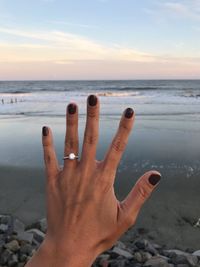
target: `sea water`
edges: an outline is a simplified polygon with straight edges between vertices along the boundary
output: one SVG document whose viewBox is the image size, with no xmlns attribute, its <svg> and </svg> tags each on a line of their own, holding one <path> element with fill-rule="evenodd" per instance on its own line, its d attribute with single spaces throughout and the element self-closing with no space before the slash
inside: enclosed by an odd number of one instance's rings
<svg viewBox="0 0 200 267">
<path fill-rule="evenodd" d="M 194 115 L 193 120 L 197 118 L 200 112 L 200 81 L 196 80 L 140 80 L 136 81 L 9 81 L 11 82 L 4 81 L 0 82 L 0 101 L 5 103 L 0 105 L 0 115 L 4 115 L 11 116 L 15 115 L 20 116 L 64 116 L 65 106 L 71 101 L 78 102 L 80 115 L 85 114 L 86 108 L 85 104 L 88 94 L 95 94 L 99 96 L 101 103 L 101 114 L 106 116 L 120 114 L 125 107 L 130 106 L 134 108 L 137 115 L 152 116 Z"/>
</svg>

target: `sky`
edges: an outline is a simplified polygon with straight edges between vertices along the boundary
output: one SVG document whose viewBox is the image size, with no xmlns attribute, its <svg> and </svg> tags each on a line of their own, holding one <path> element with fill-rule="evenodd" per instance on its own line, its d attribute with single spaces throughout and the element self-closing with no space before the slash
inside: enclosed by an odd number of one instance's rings
<svg viewBox="0 0 200 267">
<path fill-rule="evenodd" d="M 125 79 L 200 79 L 200 0 L 178 0 L 174 1 L 156 0 L 55 0 L 0 0 L 0 80 L 68 80 Z"/>
</svg>

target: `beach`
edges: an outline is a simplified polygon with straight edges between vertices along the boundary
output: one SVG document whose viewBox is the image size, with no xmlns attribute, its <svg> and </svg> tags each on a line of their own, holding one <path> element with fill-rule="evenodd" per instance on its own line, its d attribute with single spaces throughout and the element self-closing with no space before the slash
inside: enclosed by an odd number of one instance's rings
<svg viewBox="0 0 200 267">
<path fill-rule="evenodd" d="M 41 142 L 41 129 L 44 124 L 52 127 L 57 155 L 60 165 L 62 165 L 63 149 L 65 130 L 65 115 L 67 103 L 74 101 L 79 105 L 79 129 L 80 153 L 83 138 L 86 115 L 86 98 L 92 92 L 99 96 L 101 109 L 100 114 L 99 141 L 97 151 L 97 159 L 102 160 L 117 129 L 120 117 L 124 109 L 129 106 L 135 110 L 136 118 L 133 130 L 129 138 L 129 142 L 118 167 L 115 183 L 116 196 L 121 200 L 125 197 L 139 177 L 145 172 L 151 169 L 155 169 L 162 173 L 162 180 L 158 187 L 140 212 L 136 225 L 120 238 L 126 243 L 130 242 L 139 234 L 144 237 L 170 248 L 179 248 L 184 250 L 188 248 L 199 249 L 200 229 L 197 223 L 200 217 L 200 144 L 199 140 L 200 132 L 200 81 L 95 81 L 63 82 L 50 81 L 46 82 L 0 82 L 0 99 L 4 99 L 4 103 L 0 104 L 0 179 L 1 183 L 0 190 L 0 213 L 14 214 L 27 225 L 31 223 L 45 217 L 45 179 L 43 161 L 43 154 Z"/>
</svg>

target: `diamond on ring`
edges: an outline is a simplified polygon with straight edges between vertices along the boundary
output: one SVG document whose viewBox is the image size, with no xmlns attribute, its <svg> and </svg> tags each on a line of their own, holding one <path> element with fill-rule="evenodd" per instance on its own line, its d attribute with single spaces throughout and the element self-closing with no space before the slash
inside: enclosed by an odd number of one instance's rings
<svg viewBox="0 0 200 267">
<path fill-rule="evenodd" d="M 64 157 L 63 160 L 68 159 L 73 160 L 79 157 L 77 156 L 73 153 L 68 154 L 70 155 Z"/>
</svg>

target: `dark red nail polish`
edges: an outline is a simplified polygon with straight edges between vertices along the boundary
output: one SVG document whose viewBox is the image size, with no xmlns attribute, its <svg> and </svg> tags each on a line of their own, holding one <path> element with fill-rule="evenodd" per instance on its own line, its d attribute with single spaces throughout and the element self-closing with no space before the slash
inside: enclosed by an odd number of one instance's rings
<svg viewBox="0 0 200 267">
<path fill-rule="evenodd" d="M 160 181 L 161 177 L 159 174 L 152 174 L 149 178 L 149 183 L 154 186 Z"/>
<path fill-rule="evenodd" d="M 90 106 L 95 106 L 97 103 L 97 97 L 94 95 L 90 95 L 88 99 L 88 102 Z"/>
<path fill-rule="evenodd" d="M 49 131 L 48 127 L 44 126 L 42 129 L 42 132 L 43 136 L 47 136 L 49 132 Z"/>
<path fill-rule="evenodd" d="M 72 103 L 70 105 L 69 103 L 68 109 L 68 113 L 71 114 L 75 114 L 76 110 L 76 105 Z"/>
<path fill-rule="evenodd" d="M 134 112 L 132 108 L 127 108 L 125 112 L 125 117 L 127 118 L 131 118 L 133 116 Z"/>
</svg>

